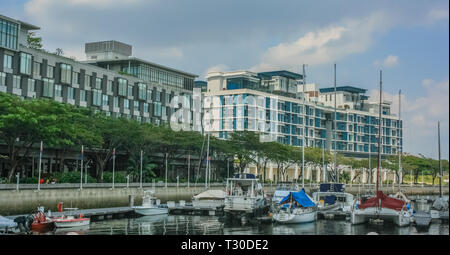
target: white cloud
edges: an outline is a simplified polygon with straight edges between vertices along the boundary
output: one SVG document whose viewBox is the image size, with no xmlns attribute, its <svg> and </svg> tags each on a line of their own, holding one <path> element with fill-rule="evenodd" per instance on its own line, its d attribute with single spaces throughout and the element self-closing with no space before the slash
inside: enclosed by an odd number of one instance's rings
<svg viewBox="0 0 450 255">
<path fill-rule="evenodd" d="M 379 61 L 379 60 L 374 61 L 374 66 L 379 68 L 384 67 L 388 68 L 390 67 L 394 67 L 398 65 L 398 56 L 392 55 L 388 55 L 383 61 Z"/>
<path fill-rule="evenodd" d="M 225 72 L 230 71 L 230 67 L 224 64 L 219 64 L 210 67 L 204 72 L 200 78 L 202 78 L 204 79 L 208 73 L 213 72 Z"/>
<path fill-rule="evenodd" d="M 404 125 L 403 131 L 404 143 L 404 151 L 413 153 L 417 155 L 419 152 L 425 154 L 426 156 L 436 158 L 437 152 L 437 122 L 440 121 L 441 129 L 441 148 L 443 151 L 443 155 L 448 155 L 449 101 L 449 80 L 447 79 L 439 82 L 429 79 L 422 80 L 423 95 L 414 99 L 406 98 L 407 91 L 402 90 L 401 101 L 401 115 Z M 391 94 L 383 91 L 383 99 L 392 102 L 391 113 L 398 114 L 399 103 L 398 94 Z M 378 102 L 379 91 L 375 90 L 371 90 L 369 94 L 370 100 Z"/>
<path fill-rule="evenodd" d="M 252 68 L 253 71 L 262 71 L 278 69 L 284 69 L 293 70 L 298 69 L 301 64 L 316 65 L 330 63 L 345 57 L 351 54 L 364 52 L 371 46 L 373 39 L 375 33 L 385 31 L 390 25 L 388 16 L 381 12 L 376 12 L 362 19 L 347 19 L 338 24 L 334 24 L 324 28 L 309 32 L 293 42 L 284 42 L 270 48 L 262 55 L 260 63 Z"/>
<path fill-rule="evenodd" d="M 449 12 L 448 7 L 446 8 L 442 8 L 436 9 L 438 8 L 432 9 L 430 9 L 428 13 L 428 18 L 432 20 L 430 21 L 444 20 L 448 20 L 449 18 Z"/>
</svg>

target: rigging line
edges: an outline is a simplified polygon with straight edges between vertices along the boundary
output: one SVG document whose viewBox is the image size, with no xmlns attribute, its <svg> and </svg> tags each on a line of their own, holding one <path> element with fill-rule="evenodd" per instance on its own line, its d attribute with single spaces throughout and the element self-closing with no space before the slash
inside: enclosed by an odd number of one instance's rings
<svg viewBox="0 0 450 255">
<path fill-rule="evenodd" d="M 199 162 L 197 170 L 195 182 L 195 187 L 197 184 L 197 180 L 198 182 L 199 175 L 201 164 L 202 157 L 203 153 L 204 145 L 206 137 L 207 136 L 204 136 L 203 143 L 202 142 L 202 147 L 199 159 Z"/>
</svg>

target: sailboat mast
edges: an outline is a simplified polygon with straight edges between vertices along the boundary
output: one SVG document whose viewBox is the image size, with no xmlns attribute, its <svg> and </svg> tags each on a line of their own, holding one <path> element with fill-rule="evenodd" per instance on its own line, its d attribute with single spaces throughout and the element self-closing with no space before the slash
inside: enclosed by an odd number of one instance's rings
<svg viewBox="0 0 450 255">
<path fill-rule="evenodd" d="M 303 133 L 302 152 L 302 188 L 304 188 L 304 177 L 305 173 L 304 158 L 305 138 L 306 134 L 306 129 L 305 131 L 306 125 L 305 121 L 306 119 L 306 115 L 305 96 L 305 88 L 306 84 L 305 71 L 305 64 L 303 64 L 303 92 L 302 97 L 304 113 L 303 118 Z"/>
<path fill-rule="evenodd" d="M 400 134 L 401 129 L 400 125 L 401 121 L 401 90 L 399 90 L 399 111 L 398 132 L 398 142 L 399 148 L 398 146 L 399 160 L 398 179 L 398 192 L 400 192 L 401 186 L 402 172 L 401 161 L 401 157 L 402 149 L 401 151 L 402 146 L 400 138 L 401 137 Z"/>
<path fill-rule="evenodd" d="M 208 184 L 209 170 L 209 145 L 210 137 L 210 133 L 208 133 L 207 148 L 207 156 L 206 154 L 207 158 L 205 175 L 205 188 L 208 188 Z"/>
<path fill-rule="evenodd" d="M 438 121 L 438 152 L 439 168 L 440 172 L 439 181 L 439 190 L 440 198 L 442 198 L 442 175 L 443 177 L 442 168 L 441 158 L 440 147 L 440 121 Z"/>
<path fill-rule="evenodd" d="M 333 139 L 334 145 L 334 167 L 335 177 L 335 181 L 339 182 L 339 174 L 336 167 L 336 153 L 337 149 L 336 140 L 337 133 L 336 128 L 337 130 L 336 122 L 337 114 L 336 107 L 337 109 L 336 93 L 337 95 L 336 84 L 336 62 L 334 65 L 334 114 L 334 135 Z"/>
<path fill-rule="evenodd" d="M 377 174 L 376 191 L 378 195 L 379 177 L 380 160 L 381 150 L 381 129 L 382 115 L 381 113 L 382 109 L 381 105 L 382 101 L 382 72 L 380 69 L 380 86 L 379 105 L 379 127 L 378 146 L 378 153 L 377 170 Z"/>
</svg>

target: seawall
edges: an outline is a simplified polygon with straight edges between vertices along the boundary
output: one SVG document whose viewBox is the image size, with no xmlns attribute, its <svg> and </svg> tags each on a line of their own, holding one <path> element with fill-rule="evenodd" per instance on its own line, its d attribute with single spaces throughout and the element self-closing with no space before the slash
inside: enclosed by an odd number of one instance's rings
<svg viewBox="0 0 450 255">
<path fill-rule="evenodd" d="M 8 215 L 27 214 L 33 212 L 39 205 L 44 206 L 46 210 L 57 211 L 57 202 L 63 202 L 65 207 L 74 207 L 82 209 L 102 208 L 111 207 L 121 207 L 129 205 L 129 195 L 134 196 L 134 205 L 140 205 L 142 201 L 143 190 L 153 188 L 148 186 L 141 189 L 137 187 L 132 187 L 128 188 L 120 186 L 113 189 L 109 187 L 102 186 L 95 188 L 91 186 L 82 189 L 62 186 L 49 186 L 39 191 L 35 189 L 23 189 L 17 190 L 4 188 L 0 190 L 0 215 L 4 216 Z M 189 187 L 170 185 L 166 188 L 160 186 L 155 188 L 155 196 L 159 198 L 161 202 L 182 200 L 191 201 L 192 196 L 205 190 L 204 186 Z M 401 189 L 407 195 L 439 195 L 439 187 L 433 186 L 415 186 L 403 185 Z M 367 185 L 363 186 L 355 185 L 346 185 L 346 191 L 355 195 L 359 193 L 367 193 L 367 191 L 374 191 L 376 187 Z M 380 189 L 386 194 L 392 194 L 397 192 L 397 187 L 385 186 Z M 273 194 L 276 185 L 265 185 L 264 189 L 266 193 Z M 311 190 L 317 190 L 318 186 L 314 185 L 305 185 L 305 189 L 309 194 Z M 210 189 L 224 189 L 224 184 L 212 184 Z M 444 195 L 449 195 L 449 188 L 446 186 L 442 188 Z"/>
</svg>

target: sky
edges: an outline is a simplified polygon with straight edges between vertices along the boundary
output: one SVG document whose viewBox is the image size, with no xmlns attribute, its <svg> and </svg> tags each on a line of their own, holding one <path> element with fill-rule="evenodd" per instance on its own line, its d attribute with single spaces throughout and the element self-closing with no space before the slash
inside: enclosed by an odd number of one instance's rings
<svg viewBox="0 0 450 255">
<path fill-rule="evenodd" d="M 44 48 L 51 51 L 62 47 L 65 56 L 85 61 L 84 46 L 86 42 L 109 40 L 117 40 L 133 46 L 133 56 L 198 75 L 201 81 L 209 71 L 248 70 L 252 71 L 285 70 L 300 72 L 302 64 L 306 64 L 307 83 L 312 82 L 322 87 L 332 87 L 334 81 L 333 64 L 337 64 L 337 86 L 347 85 L 365 88 L 371 99 L 376 100 L 379 92 L 379 71 L 383 70 L 383 98 L 393 101 L 392 113 L 398 113 L 398 94 L 401 89 L 401 116 L 404 122 L 404 152 L 438 159 L 437 124 L 440 120 L 441 134 L 441 158 L 449 159 L 449 2 L 445 0 L 412 1 L 400 0 L 394 1 L 324 0 L 318 1 L 296 0 L 221 0 L 59 0 L 1 0 L 0 14 L 38 26 L 37 35 L 42 37 Z"/>
</svg>

